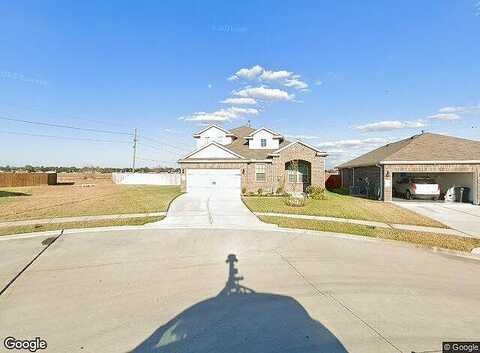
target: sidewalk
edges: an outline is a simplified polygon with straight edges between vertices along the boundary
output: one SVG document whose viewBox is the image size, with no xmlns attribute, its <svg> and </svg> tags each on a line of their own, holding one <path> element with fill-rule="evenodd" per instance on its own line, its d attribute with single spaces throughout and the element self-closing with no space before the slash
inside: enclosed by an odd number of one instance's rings
<svg viewBox="0 0 480 353">
<path fill-rule="evenodd" d="M 125 214 L 107 215 L 89 216 L 67 217 L 58 217 L 43 219 L 37 219 L 20 221 L 16 221 L 0 222 L 0 228 L 20 226 L 34 225 L 41 224 L 50 224 L 63 223 L 85 221 L 113 220 L 122 219 L 139 218 L 148 217 L 165 216 L 167 212 L 157 212 L 153 213 L 147 213 Z"/>
<path fill-rule="evenodd" d="M 301 219 L 323 221 L 328 221 L 346 223 L 363 225 L 382 228 L 423 232 L 459 236 L 463 237 L 480 238 L 480 236 L 475 236 L 464 233 L 454 229 L 441 228 L 399 224 L 389 224 L 380 222 L 351 219 L 331 217 L 292 214 L 278 213 L 257 212 L 253 213 L 258 216 L 268 216 L 283 217 Z"/>
</svg>

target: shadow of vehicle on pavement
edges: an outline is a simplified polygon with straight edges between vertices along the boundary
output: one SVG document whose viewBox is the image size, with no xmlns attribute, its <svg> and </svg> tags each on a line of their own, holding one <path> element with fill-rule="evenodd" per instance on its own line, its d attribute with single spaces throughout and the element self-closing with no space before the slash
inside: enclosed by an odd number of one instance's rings
<svg viewBox="0 0 480 353">
<path fill-rule="evenodd" d="M 234 267 L 237 260 L 236 255 L 230 254 L 226 261 L 229 267 L 229 275 L 226 285 L 217 296 L 198 303 L 190 307 L 161 327 L 130 353 L 180 353 L 199 352 L 258 353 L 263 352 L 302 353 L 314 352 L 337 353 L 343 353 L 348 352 L 338 339 L 324 326 L 319 322 L 312 319 L 304 308 L 293 298 L 286 296 L 267 293 L 257 293 L 250 289 L 239 284 L 243 277 L 237 276 L 238 270 Z"/>
</svg>

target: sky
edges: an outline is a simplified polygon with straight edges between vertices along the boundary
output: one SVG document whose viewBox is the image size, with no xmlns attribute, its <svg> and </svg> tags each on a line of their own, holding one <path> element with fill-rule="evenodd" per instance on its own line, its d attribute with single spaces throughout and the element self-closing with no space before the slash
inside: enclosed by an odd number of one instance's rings
<svg viewBox="0 0 480 353">
<path fill-rule="evenodd" d="M 480 0 L 386 1 L 43 1 L 0 2 L 0 165 L 63 165 L 127 167 L 131 165 L 133 132 L 136 127 L 138 135 L 137 166 L 173 165 L 177 159 L 194 149 L 193 133 L 212 123 L 231 128 L 251 123 L 252 127 L 267 127 L 292 139 L 300 139 L 329 153 L 327 166 L 332 167 L 386 143 L 426 131 L 480 140 Z"/>
</svg>

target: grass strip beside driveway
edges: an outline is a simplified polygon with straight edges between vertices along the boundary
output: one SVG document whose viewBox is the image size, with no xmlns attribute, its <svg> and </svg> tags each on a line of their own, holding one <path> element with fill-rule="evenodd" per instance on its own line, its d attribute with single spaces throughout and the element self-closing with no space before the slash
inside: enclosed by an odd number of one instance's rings
<svg viewBox="0 0 480 353">
<path fill-rule="evenodd" d="M 276 224 L 281 227 L 340 233 L 360 235 L 369 237 L 393 240 L 402 241 L 425 246 L 434 247 L 438 247 L 446 249 L 470 252 L 473 248 L 480 247 L 480 239 L 432 233 L 381 228 L 355 224 L 335 222 L 308 220 L 283 217 L 261 216 L 259 217 L 263 222 Z"/>
<path fill-rule="evenodd" d="M 299 214 L 354 219 L 387 223 L 392 223 L 446 228 L 446 226 L 436 221 L 400 207 L 391 203 L 372 200 L 333 193 L 326 191 L 326 200 L 318 200 L 308 199 L 304 207 L 294 207 L 286 205 L 283 197 L 243 197 L 243 201 L 252 212 L 263 212 L 276 213 Z"/>
<path fill-rule="evenodd" d="M 147 223 L 163 220 L 164 216 L 151 216 L 153 217 L 131 218 L 127 218 L 107 220 L 88 221 L 78 222 L 55 223 L 19 226 L 0 228 L 0 236 L 7 235 L 48 231 L 66 229 L 89 228 L 115 226 L 134 226 L 143 225 Z"/>
</svg>

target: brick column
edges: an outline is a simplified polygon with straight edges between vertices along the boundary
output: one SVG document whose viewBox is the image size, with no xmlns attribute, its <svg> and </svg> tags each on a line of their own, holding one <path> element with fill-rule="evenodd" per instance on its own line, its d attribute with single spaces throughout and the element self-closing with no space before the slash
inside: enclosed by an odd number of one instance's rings
<svg viewBox="0 0 480 353">
<path fill-rule="evenodd" d="M 389 166 L 385 165 L 383 169 L 384 169 L 383 180 L 383 200 L 386 201 L 392 201 L 392 192 L 393 174 L 391 170 L 390 171 Z"/>
</svg>

